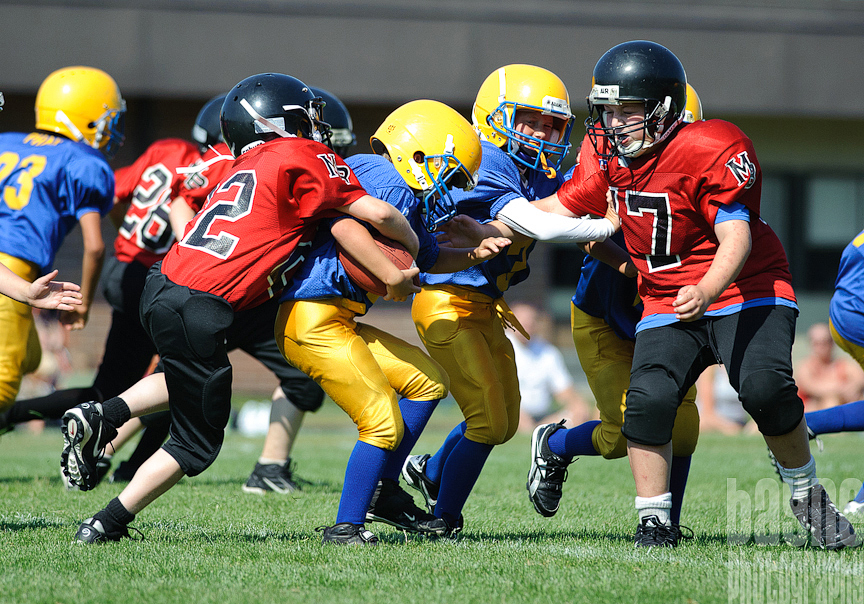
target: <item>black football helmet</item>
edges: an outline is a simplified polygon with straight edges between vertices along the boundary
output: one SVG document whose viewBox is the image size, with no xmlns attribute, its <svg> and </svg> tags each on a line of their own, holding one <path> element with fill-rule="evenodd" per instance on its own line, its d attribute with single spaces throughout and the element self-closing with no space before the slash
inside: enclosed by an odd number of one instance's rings
<svg viewBox="0 0 864 604">
<path fill-rule="evenodd" d="M 637 40 L 620 44 L 607 51 L 596 64 L 593 72 L 592 89 L 588 97 L 589 116 L 585 123 L 591 141 L 600 156 L 609 159 L 616 156 L 635 157 L 664 140 L 681 120 L 686 104 L 686 73 L 680 61 L 670 50 L 659 44 L 649 41 Z M 603 105 L 619 105 L 632 102 L 644 103 L 645 119 L 639 123 L 627 127 L 626 131 L 609 127 L 603 120 Z M 634 141 L 625 146 L 621 142 L 622 134 L 631 133 L 643 128 L 647 136 L 641 141 Z M 610 145 L 604 150 L 601 143 L 603 139 L 608 139 Z"/>
<path fill-rule="evenodd" d="M 319 125 L 323 141 L 329 145 L 340 157 L 346 158 L 351 146 L 356 145 L 356 136 L 353 130 L 353 122 L 347 109 L 340 99 L 328 91 L 311 86 L 312 93 L 323 100 L 324 106 Z"/>
<path fill-rule="evenodd" d="M 323 101 L 314 95 L 306 84 L 291 76 L 275 73 L 265 73 L 246 78 L 233 87 L 226 97 L 221 109 L 220 120 L 222 135 L 232 154 L 236 157 L 255 146 L 280 137 L 299 137 L 321 141 L 321 136 L 316 124 L 320 118 Z"/>
<path fill-rule="evenodd" d="M 225 99 L 225 95 L 217 95 L 211 99 L 200 109 L 192 129 L 192 138 L 197 143 L 202 154 L 206 151 L 209 146 L 215 145 L 223 140 L 220 125 L 220 114 L 223 103 Z"/>
</svg>

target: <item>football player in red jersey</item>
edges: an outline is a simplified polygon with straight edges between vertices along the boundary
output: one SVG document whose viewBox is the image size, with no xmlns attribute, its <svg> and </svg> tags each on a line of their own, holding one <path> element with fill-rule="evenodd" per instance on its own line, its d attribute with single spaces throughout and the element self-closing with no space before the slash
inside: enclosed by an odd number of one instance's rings
<svg viewBox="0 0 864 604">
<path fill-rule="evenodd" d="M 809 452 L 803 407 L 792 376 L 791 349 L 798 312 L 785 253 L 777 237 L 760 216 L 761 172 L 751 141 L 736 126 L 718 119 L 684 124 L 686 75 L 680 61 L 666 48 L 650 41 L 631 41 L 611 48 L 597 63 L 588 102 L 591 111 L 580 163 L 572 179 L 539 205 L 552 210 L 558 204 L 578 215 L 600 210 L 608 190 L 615 196 L 628 250 L 639 271 L 639 292 L 646 308 L 638 327 L 623 429 L 637 490 L 636 505 L 640 519 L 635 538 L 637 546 L 676 546 L 681 537 L 680 529 L 669 521 L 669 472 L 672 424 L 683 395 L 706 366 L 720 362 L 727 367 L 731 383 L 780 463 L 783 480 L 791 487 L 791 509 L 819 547 L 834 549 L 861 545 L 851 525 L 833 505 L 816 477 L 815 464 Z"/>
<path fill-rule="evenodd" d="M 374 224 L 379 232 L 400 242 L 416 257 L 419 243 L 407 220 L 392 206 L 367 194 L 346 164 L 321 142 L 316 124 L 320 102 L 303 82 L 286 75 L 270 73 L 245 78 L 228 93 L 221 112 L 222 134 L 235 159 L 231 170 L 162 262 L 151 269 L 141 298 L 142 320 L 163 362 L 172 418 L 169 441 L 145 463 L 120 495 L 81 525 L 75 538 L 85 544 L 128 537 L 128 525 L 140 511 L 186 475 L 198 475 L 212 463 L 219 452 L 230 413 L 231 367 L 225 347 L 225 332 L 232 325 L 236 313 L 263 303 L 278 294 L 305 258 L 320 219 L 345 213 Z M 86 404 L 76 407 L 78 421 L 69 421 L 64 430 L 65 449 L 71 481 L 80 480 L 79 467 L 91 465 L 133 410 L 117 396 L 103 404 Z M 415 288 L 407 274 L 402 282 L 387 287 L 392 298 L 403 298 Z"/>
<path fill-rule="evenodd" d="M 161 259 L 176 239 L 169 223 L 173 197 L 184 179 L 175 169 L 187 166 L 200 157 L 199 147 L 206 149 L 208 134 L 202 126 L 209 103 L 199 113 L 192 131 L 198 145 L 178 138 L 156 140 L 132 165 L 118 169 L 115 174 L 114 208 L 110 214 L 119 228 L 114 244 L 115 255 L 107 258 L 102 275 L 104 295 L 112 307 L 112 323 L 106 340 L 103 358 L 92 386 L 58 391 L 43 397 L 20 400 L 8 411 L 0 415 L 0 431 L 11 430 L 15 424 L 34 419 L 59 419 L 66 410 L 86 401 L 101 401 L 119 394 L 144 377 L 156 351 L 140 322 L 138 307 L 147 272 L 152 264 Z M 110 469 L 110 455 L 100 462 L 100 476 Z M 214 117 L 216 128 L 209 136 L 219 136 L 218 105 Z"/>
</svg>

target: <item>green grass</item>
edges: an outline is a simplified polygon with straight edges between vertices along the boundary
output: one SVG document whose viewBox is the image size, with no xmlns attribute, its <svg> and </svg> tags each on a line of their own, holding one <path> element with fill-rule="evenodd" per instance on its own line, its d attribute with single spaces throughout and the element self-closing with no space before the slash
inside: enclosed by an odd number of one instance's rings
<svg viewBox="0 0 864 604">
<path fill-rule="evenodd" d="M 632 534 L 636 524 L 632 479 L 626 461 L 583 458 L 571 467 L 560 512 L 550 520 L 535 514 L 524 489 L 529 453 L 529 438 L 522 434 L 494 451 L 464 511 L 467 526 L 459 541 L 430 542 L 380 525 L 369 525 L 383 541 L 378 548 L 323 547 L 314 527 L 334 522 L 345 465 L 356 436 L 353 423 L 331 404 L 308 418 L 294 453 L 300 476 L 313 482 L 295 496 L 253 496 L 239 490 L 260 451 L 262 440 L 229 434 L 217 463 L 201 476 L 183 481 L 140 514 L 134 523 L 147 539 L 87 547 L 70 543 L 78 524 L 120 492 L 120 485 L 105 484 L 88 493 L 63 491 L 57 464 L 63 437 L 54 429 L 35 436 L 24 430 L 0 437 L 0 502 L 0 561 L 0 602 L 30 603 L 117 602 L 174 602 L 183 604 L 243 602 L 461 603 L 576 602 L 764 602 L 830 602 L 864 602 L 862 550 L 836 552 L 802 551 L 786 545 L 727 544 L 727 478 L 733 478 L 752 504 L 751 524 L 757 536 L 794 530 L 796 525 L 786 513 L 787 491 L 774 481 L 760 437 L 703 435 L 693 463 L 682 522 L 694 530 L 696 538 L 675 550 L 647 551 L 633 549 Z M 820 477 L 841 487 L 838 504 L 842 507 L 860 485 L 862 438 L 857 434 L 826 436 L 826 452 L 816 455 Z M 461 417 L 453 405 L 439 408 L 415 450 L 431 453 Z M 767 503 L 760 503 L 759 493 L 768 493 Z"/>
</svg>

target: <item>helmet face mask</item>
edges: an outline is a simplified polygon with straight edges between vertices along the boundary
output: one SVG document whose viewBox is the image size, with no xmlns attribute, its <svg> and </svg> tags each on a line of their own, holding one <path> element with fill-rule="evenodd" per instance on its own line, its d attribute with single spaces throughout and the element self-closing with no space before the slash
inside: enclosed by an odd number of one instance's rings
<svg viewBox="0 0 864 604">
<path fill-rule="evenodd" d="M 37 94 L 35 106 L 37 129 L 62 135 L 102 151 L 108 158 L 112 158 L 124 141 L 126 103 L 122 98 L 116 83 L 105 71 L 89 67 L 78 66 L 60 69 L 49 75 L 42 83 Z"/>
<path fill-rule="evenodd" d="M 319 113 L 318 129 L 321 131 L 322 139 L 336 153 L 343 158 L 347 157 L 351 147 L 356 144 L 356 137 L 353 130 L 353 122 L 347 109 L 340 99 L 328 91 L 311 86 L 311 91 L 323 101 L 322 109 Z"/>
<path fill-rule="evenodd" d="M 472 112 L 472 121 L 482 140 L 488 141 L 503 149 L 519 166 L 545 172 L 553 178 L 571 147 L 569 140 L 574 118 L 570 109 L 569 94 L 561 79 L 548 70 L 530 65 L 515 64 L 501 67 L 486 78 L 479 91 Z M 525 111 L 534 112 L 554 118 L 554 130 L 559 133 L 556 141 L 529 135 L 519 131 L 517 113 Z"/>
<path fill-rule="evenodd" d="M 589 116 L 585 123 L 589 138 L 599 156 L 607 160 L 616 157 L 638 157 L 664 140 L 682 120 L 686 102 L 686 74 L 680 62 L 672 52 L 657 43 L 638 40 L 617 45 L 603 55 L 594 68 L 592 87 L 588 99 Z M 604 122 L 604 107 L 622 105 L 640 103 L 646 112 L 642 123 L 615 128 Z M 622 144 L 622 140 L 640 128 L 643 132 L 640 142 L 632 139 L 629 144 Z M 603 140 L 609 143 L 604 150 Z"/>
<path fill-rule="evenodd" d="M 298 137 L 321 141 L 321 134 L 317 126 L 322 105 L 320 98 L 314 96 L 309 87 L 299 80 L 285 74 L 267 73 L 249 77 L 237 84 L 226 96 L 220 112 L 220 122 L 222 135 L 232 154 L 236 157 L 256 146 L 280 137 Z"/>
<path fill-rule="evenodd" d="M 469 190 L 476 186 L 482 153 L 478 136 L 464 117 L 444 103 L 428 100 L 421 100 L 408 103 L 398 108 L 386 118 L 369 141 L 375 154 L 386 156 L 421 202 L 425 228 L 431 233 L 456 214 L 456 205 L 451 194 L 453 188 Z"/>
</svg>

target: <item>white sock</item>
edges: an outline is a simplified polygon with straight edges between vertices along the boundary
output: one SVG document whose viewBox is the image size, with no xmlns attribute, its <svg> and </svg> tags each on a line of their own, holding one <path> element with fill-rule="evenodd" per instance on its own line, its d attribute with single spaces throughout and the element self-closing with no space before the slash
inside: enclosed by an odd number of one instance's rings
<svg viewBox="0 0 864 604">
<path fill-rule="evenodd" d="M 672 496 L 670 491 L 662 495 L 653 497 L 641 497 L 637 496 L 635 499 L 635 506 L 640 519 L 640 523 L 649 516 L 655 516 L 662 524 L 667 525 L 670 523 L 670 510 L 672 506 Z"/>
<path fill-rule="evenodd" d="M 818 484 L 815 461 L 811 456 L 810 461 L 805 465 L 799 468 L 784 468 L 778 464 L 779 471 L 783 480 L 790 488 L 792 499 L 801 499 L 807 496 L 810 489 Z"/>
<path fill-rule="evenodd" d="M 258 462 L 263 465 L 278 465 L 282 466 L 286 463 L 287 459 L 275 459 L 260 457 Z"/>
</svg>

